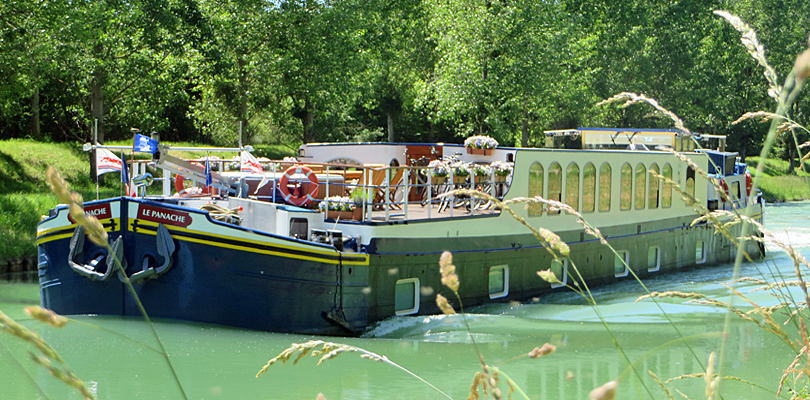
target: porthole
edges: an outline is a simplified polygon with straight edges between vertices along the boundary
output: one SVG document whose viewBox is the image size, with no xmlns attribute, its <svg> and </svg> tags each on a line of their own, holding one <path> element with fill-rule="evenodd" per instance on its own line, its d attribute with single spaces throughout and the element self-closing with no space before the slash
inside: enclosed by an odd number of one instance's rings
<svg viewBox="0 0 810 400">
<path fill-rule="evenodd" d="M 500 298 L 508 295 L 509 287 L 509 269 L 507 265 L 492 266 L 489 271 L 489 295 L 490 299 Z"/>
<path fill-rule="evenodd" d="M 396 281 L 395 296 L 395 309 L 396 315 L 408 315 L 417 313 L 419 310 L 420 283 L 418 278 L 410 278 Z"/>
<path fill-rule="evenodd" d="M 624 277 L 628 275 L 629 271 L 629 251 L 625 250 L 618 250 L 616 255 L 614 259 L 614 277 Z"/>
</svg>

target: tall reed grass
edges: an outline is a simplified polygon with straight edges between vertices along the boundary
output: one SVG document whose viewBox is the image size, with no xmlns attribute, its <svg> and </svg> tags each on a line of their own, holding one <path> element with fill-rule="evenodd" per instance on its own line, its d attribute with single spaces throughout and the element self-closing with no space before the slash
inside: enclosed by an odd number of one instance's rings
<svg viewBox="0 0 810 400">
<path fill-rule="evenodd" d="M 694 222 L 710 221 L 719 233 L 737 245 L 732 282 L 727 283 L 729 300 L 724 302 L 698 293 L 668 292 L 649 292 L 630 266 L 625 265 L 647 294 L 638 299 L 656 302 L 658 298 L 678 298 L 690 303 L 705 304 L 723 308 L 727 311 L 719 349 L 704 362 L 690 346 L 671 319 L 670 324 L 684 342 L 702 370 L 663 381 L 651 371 L 647 371 L 670 399 L 675 398 L 667 385 L 676 379 L 701 378 L 705 387 L 704 397 L 708 400 L 722 397 L 722 381 L 734 380 L 757 386 L 740 378 L 723 375 L 731 318 L 740 318 L 780 338 L 796 353 L 793 361 L 786 366 L 781 381 L 774 383 L 776 396 L 781 397 L 784 384 L 790 386 L 791 398 L 807 398 L 808 379 L 810 373 L 810 334 L 807 330 L 808 321 L 807 306 L 810 302 L 804 273 L 810 270 L 807 260 L 790 246 L 781 242 L 750 217 L 752 208 L 729 211 L 711 211 L 674 182 L 652 171 L 653 176 L 676 189 L 687 203 L 694 206 L 698 215 Z M 810 143 L 800 144 L 795 140 L 794 130 L 807 130 L 802 125 L 790 119 L 788 113 L 810 73 L 810 48 L 798 56 L 793 69 L 780 85 L 774 68 L 768 63 L 764 47 L 759 41 L 755 31 L 737 17 L 719 9 L 715 14 L 725 19 L 741 34 L 741 41 L 754 60 L 762 67 L 769 86 L 768 94 L 776 103 L 776 112 L 770 113 L 761 111 L 748 113 L 734 123 L 750 118 L 762 118 L 771 124 L 757 165 L 752 193 L 757 193 L 776 134 L 793 134 L 798 153 Z M 771 282 L 760 279 L 761 290 L 768 290 L 782 301 L 776 305 L 767 307 L 759 306 L 735 288 L 741 282 L 751 282 L 752 278 L 738 276 L 743 260 L 754 261 L 744 250 L 747 241 L 772 242 L 784 250 L 795 263 L 795 280 L 781 279 Z M 524 203 L 526 207 L 545 207 L 551 212 L 563 212 L 576 217 L 587 233 L 609 247 L 609 242 L 575 210 L 563 203 L 539 197 L 514 199 L 504 203 L 484 193 L 459 189 L 446 195 L 466 195 L 490 201 L 525 225 L 555 258 L 568 257 L 568 247 L 556 234 L 542 228 L 533 227 L 510 208 L 514 204 Z M 627 367 L 624 373 L 592 391 L 589 396 L 593 400 L 609 400 L 614 398 L 620 381 L 633 377 L 651 399 L 655 397 L 646 386 L 635 366 L 618 344 L 587 285 L 574 263 L 569 263 L 575 279 L 568 287 L 586 298 L 612 338 Z M 480 370 L 474 374 L 469 399 L 477 399 L 482 395 L 496 399 L 503 398 L 499 377 L 505 376 L 503 371 L 487 364 L 479 352 Z M 658 115 L 670 119 L 675 127 L 687 133 L 691 132 L 680 117 L 654 100 L 638 94 L 625 92 L 606 100 L 600 104 L 622 103 L 622 108 L 641 103 L 652 107 Z M 460 285 L 450 253 L 444 253 L 439 262 L 442 283 L 453 291 L 461 311 L 463 307 L 458 292 Z M 798 334 L 793 336 L 772 317 L 777 312 L 785 313 Z M 446 297 L 436 295 L 437 306 L 446 314 L 453 314 L 457 311 Z M 560 283 L 552 270 L 537 271 L 539 276 L 550 283 Z M 507 378 L 509 398 L 514 391 L 528 399 L 528 395 Z M 794 299 L 785 289 L 789 287 L 800 287 L 804 295 L 802 299 Z M 528 356 L 547 355 L 553 352 L 539 348 L 528 352 Z M 737 299 L 752 308 L 745 310 L 735 305 Z M 739 236 L 734 234 L 730 228 L 741 225 Z M 708 178 L 707 173 L 692 163 L 694 169 Z M 684 155 L 672 152 L 676 156 L 690 162 Z M 802 157 L 802 164 L 808 157 L 808 153 Z M 668 318 L 665 311 L 659 306 L 663 315 Z M 718 185 L 719 193 L 725 192 Z"/>
<path fill-rule="evenodd" d="M 796 353 L 793 361 L 786 366 L 781 380 L 775 384 L 777 397 L 781 396 L 786 385 L 790 390 L 791 398 L 806 398 L 810 368 L 810 334 L 807 329 L 809 317 L 807 309 L 810 299 L 804 274 L 810 270 L 810 263 L 788 244 L 782 242 L 751 218 L 751 208 L 730 211 L 710 211 L 674 182 L 668 181 L 699 214 L 695 221 L 711 221 L 719 234 L 725 235 L 738 246 L 732 281 L 728 283 L 728 300 L 724 302 L 698 293 L 668 292 L 650 292 L 628 264 L 628 269 L 647 293 L 639 301 L 676 298 L 695 303 L 721 307 L 727 311 L 720 347 L 705 362 L 689 349 L 702 370 L 663 381 L 650 371 L 646 371 L 670 398 L 675 398 L 667 384 L 675 380 L 692 378 L 703 379 L 706 400 L 722 398 L 722 381 L 732 379 L 747 383 L 742 379 L 723 375 L 730 321 L 736 316 L 778 337 Z M 768 64 L 764 48 L 759 42 L 754 31 L 737 17 L 723 11 L 715 11 L 717 15 L 725 19 L 741 33 L 741 41 L 751 55 L 764 70 L 769 86 L 768 94 L 777 102 L 776 113 L 756 112 L 747 114 L 741 118 L 765 118 L 771 125 L 760 156 L 752 193 L 756 191 L 776 135 L 806 128 L 789 118 L 788 111 L 796 99 L 810 73 L 810 49 L 798 56 L 793 69 L 780 86 L 775 70 Z M 479 367 L 473 375 L 469 398 L 531 398 L 500 367 L 489 364 L 477 349 L 477 345 L 467 322 L 459 293 L 463 289 L 450 253 L 444 253 L 438 262 L 443 284 L 455 294 L 455 300 L 436 295 L 437 306 L 446 314 L 456 314 L 452 301 L 457 303 L 478 354 Z M 546 207 L 549 211 L 570 214 L 581 224 L 586 233 L 598 239 L 615 253 L 608 240 L 578 212 L 566 204 L 540 197 L 514 199 L 503 202 L 481 192 L 460 190 L 450 194 L 467 195 L 490 201 L 525 225 L 555 259 L 567 258 L 570 251 L 567 244 L 555 233 L 541 227 L 534 227 L 512 210 L 513 205 L 525 207 Z M 750 259 L 744 250 L 746 241 L 769 241 L 783 249 L 793 260 L 796 278 L 771 281 L 738 276 L 743 259 Z M 362 358 L 384 363 L 404 371 L 447 398 L 451 397 L 432 384 L 381 355 L 353 346 L 317 340 L 291 346 L 272 359 L 257 373 L 257 377 L 267 372 L 270 366 L 280 361 L 284 363 L 296 355 L 295 364 L 308 354 L 319 358 L 318 365 L 343 353 L 358 353 Z M 20 325 L 0 312 L 0 329 L 33 345 L 40 354 L 31 353 L 32 360 L 81 393 L 85 399 L 94 399 L 94 395 L 63 363 L 60 355 L 34 332 Z M 575 264 L 570 262 L 574 282 L 567 286 L 584 297 L 602 322 L 626 365 L 625 371 L 614 379 L 594 389 L 590 394 L 591 400 L 609 400 L 614 399 L 619 383 L 632 378 L 652 398 L 656 398 L 645 384 L 636 362 L 631 361 L 611 332 L 609 324 L 601 314 L 594 297 Z M 93 242 L 110 250 L 105 231 L 98 221 L 84 215 L 81 196 L 70 192 L 65 183 L 53 169 L 48 174 L 53 191 L 62 202 L 69 204 L 71 216 L 82 225 Z M 660 115 L 671 120 L 674 126 L 686 132 L 691 132 L 676 114 L 659 105 L 657 101 L 635 93 L 620 93 L 602 104 L 622 103 L 623 108 L 640 103 L 653 107 Z M 765 307 L 758 305 L 736 289 L 740 282 L 755 282 L 781 300 L 777 305 Z M 63 326 L 68 320 L 35 306 L 27 311 L 34 318 L 57 327 Z M 547 343 L 517 357 L 537 358 L 553 356 L 555 347 Z M 151 330 L 185 398 L 185 393 L 156 331 Z M 773 318 L 775 313 L 784 313 L 794 330 L 787 330 Z M 541 278 L 552 283 L 561 282 L 551 270 L 537 271 Z M 151 323 L 127 279 L 126 284 L 138 303 L 147 323 Z M 800 299 L 794 298 L 787 288 L 798 287 L 803 295 Z M 679 331 L 677 325 L 670 320 L 670 324 L 688 347 L 688 341 Z M 736 225 L 741 225 L 741 235 L 735 235 L 730 228 Z M 735 305 L 735 299 L 751 307 L 746 310 Z M 796 143 L 799 154 L 805 146 Z M 663 176 L 652 173 L 657 179 L 666 180 Z M 673 151 L 673 156 L 686 157 Z M 662 307 L 661 312 L 668 318 Z"/>
</svg>

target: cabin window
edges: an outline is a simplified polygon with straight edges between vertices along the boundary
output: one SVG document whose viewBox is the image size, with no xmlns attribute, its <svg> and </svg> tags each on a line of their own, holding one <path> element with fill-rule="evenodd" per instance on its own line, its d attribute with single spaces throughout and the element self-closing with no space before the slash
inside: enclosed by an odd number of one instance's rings
<svg viewBox="0 0 810 400">
<path fill-rule="evenodd" d="M 608 163 L 604 163 L 600 168 L 599 177 L 599 212 L 605 212 L 610 211 L 612 169 Z"/>
<path fill-rule="evenodd" d="M 706 262 L 706 254 L 704 246 L 704 241 L 697 241 L 696 244 L 695 253 L 696 259 L 696 263 L 702 263 Z"/>
<path fill-rule="evenodd" d="M 585 165 L 583 169 L 583 179 L 582 208 L 582 212 L 587 213 L 591 213 L 595 211 L 596 181 L 596 167 L 590 162 Z"/>
<path fill-rule="evenodd" d="M 691 166 L 687 167 L 686 180 L 686 193 L 690 195 L 693 199 L 695 195 L 695 173 L 694 168 L 693 170 Z"/>
<path fill-rule="evenodd" d="M 562 196 L 562 169 L 560 163 L 554 162 L 549 166 L 548 179 L 548 199 L 560 202 L 562 201 L 561 194 Z M 559 211 L 549 211 L 549 215 L 555 214 L 559 214 Z"/>
<path fill-rule="evenodd" d="M 632 167 L 626 162 L 621 169 L 620 183 L 621 187 L 620 210 L 624 211 L 626 210 L 630 210 L 632 202 Z"/>
<path fill-rule="evenodd" d="M 308 239 L 308 220 L 305 218 L 291 218 L 290 221 L 289 236 L 293 238 L 300 239 Z"/>
<path fill-rule="evenodd" d="M 541 164 L 536 162 L 531 165 L 529 173 L 529 178 L 528 197 L 543 196 L 544 176 L 544 170 Z M 542 215 L 543 209 L 543 205 L 539 203 L 529 203 L 528 210 L 528 216 L 538 216 Z"/>
<path fill-rule="evenodd" d="M 489 271 L 489 295 L 490 299 L 500 298 L 508 295 L 509 283 L 509 269 L 507 265 L 492 266 Z"/>
<path fill-rule="evenodd" d="M 614 259 L 614 273 L 615 277 L 624 277 L 628 275 L 629 271 L 629 251 L 625 250 L 618 250 Z"/>
<path fill-rule="evenodd" d="M 419 303 L 420 283 L 418 278 L 410 278 L 396 281 L 395 296 L 395 309 L 396 315 L 406 315 L 418 313 L 420 302 Z"/>
<path fill-rule="evenodd" d="M 565 203 L 575 210 L 579 212 L 579 175 L 580 169 L 576 163 L 571 163 L 568 167 L 566 173 L 566 186 Z"/>
<path fill-rule="evenodd" d="M 660 268 L 660 247 L 655 246 L 648 248 L 648 257 L 647 264 L 648 272 L 657 272 Z"/>
<path fill-rule="evenodd" d="M 730 191 L 730 195 L 733 200 L 737 200 L 741 198 L 740 193 L 740 182 L 738 181 L 732 181 L 731 184 Z"/>
<path fill-rule="evenodd" d="M 661 196 L 662 202 L 662 207 L 667 208 L 671 207 L 672 203 L 672 184 L 664 180 L 663 185 L 663 191 Z M 664 165 L 662 174 L 664 178 L 666 178 L 671 181 L 672 179 L 672 174 L 673 174 L 671 165 L 667 163 Z"/>
<path fill-rule="evenodd" d="M 647 175 L 646 168 L 643 164 L 638 164 L 636 168 L 635 179 L 635 210 L 644 209 L 645 207 Z"/>
<path fill-rule="evenodd" d="M 650 167 L 650 173 L 651 177 L 649 181 L 649 189 L 648 204 L 648 208 L 653 209 L 658 208 L 659 204 L 659 193 L 660 181 L 657 177 L 652 175 L 653 173 L 656 175 L 660 175 L 660 171 L 658 165 L 654 162 Z"/>
<path fill-rule="evenodd" d="M 556 277 L 560 282 L 551 284 L 551 288 L 557 288 L 566 286 L 567 282 L 567 275 L 568 259 L 553 259 L 551 262 L 550 271 L 554 273 Z"/>
</svg>

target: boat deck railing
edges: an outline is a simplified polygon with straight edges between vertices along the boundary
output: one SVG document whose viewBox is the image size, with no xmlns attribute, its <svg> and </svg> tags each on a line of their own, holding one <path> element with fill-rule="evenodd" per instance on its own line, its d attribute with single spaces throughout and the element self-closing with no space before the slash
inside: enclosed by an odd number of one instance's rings
<svg viewBox="0 0 810 400">
<path fill-rule="evenodd" d="M 326 213 L 326 219 L 348 220 L 348 215 L 327 212 L 358 208 L 362 210 L 361 216 L 352 218 L 357 221 L 370 222 L 442 218 L 499 213 L 499 209 L 490 201 L 451 194 L 455 189 L 476 189 L 501 200 L 511 184 L 511 176 L 499 176 L 492 172 L 487 176 L 454 176 L 452 170 L 444 177 L 431 176 L 429 167 L 423 166 L 352 165 L 328 163 L 308 163 L 270 162 L 270 172 L 265 174 L 268 183 L 261 189 L 257 188 L 263 178 L 259 175 L 243 175 L 240 180 L 242 188 L 238 196 L 276 203 L 285 203 L 278 187 L 282 172 L 295 165 L 303 166 L 314 172 L 320 183 L 313 202 L 306 206 L 319 208 Z M 301 174 L 290 174 L 288 186 L 290 192 L 306 193 L 312 191 L 309 179 Z"/>
</svg>

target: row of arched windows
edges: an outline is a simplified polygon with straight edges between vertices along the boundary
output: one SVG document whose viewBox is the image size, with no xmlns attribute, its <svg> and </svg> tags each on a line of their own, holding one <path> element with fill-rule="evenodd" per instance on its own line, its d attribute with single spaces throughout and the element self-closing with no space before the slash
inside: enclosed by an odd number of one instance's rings
<svg viewBox="0 0 810 400">
<path fill-rule="evenodd" d="M 577 163 L 570 163 L 564 172 L 559 162 L 552 162 L 546 171 L 538 161 L 530 166 L 528 193 L 529 197 L 543 196 L 544 186 L 547 179 L 547 194 L 546 199 L 560 201 L 583 213 L 602 212 L 611 211 L 612 168 L 607 162 L 603 163 L 598 171 L 593 163 L 587 162 L 581 170 Z M 637 164 L 635 169 L 628 163 L 623 163 L 620 172 L 620 195 L 619 206 L 620 210 L 669 208 L 672 204 L 672 186 L 667 180 L 673 180 L 673 170 L 670 164 L 665 164 L 661 170 L 657 163 L 650 164 L 649 169 L 642 163 Z M 538 203 L 530 203 L 528 210 L 529 216 L 540 216 L 546 207 Z M 690 167 L 687 171 L 687 192 L 694 196 L 694 172 Z M 660 180 L 650 173 L 662 176 L 666 180 Z M 549 214 L 558 214 L 549 210 Z"/>
</svg>

